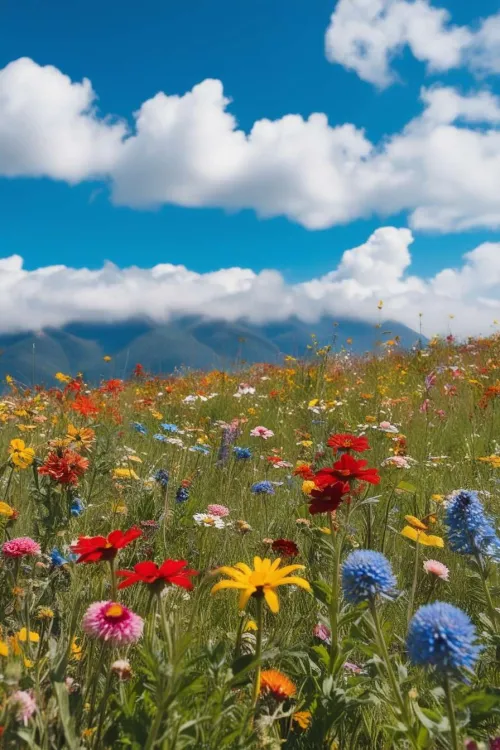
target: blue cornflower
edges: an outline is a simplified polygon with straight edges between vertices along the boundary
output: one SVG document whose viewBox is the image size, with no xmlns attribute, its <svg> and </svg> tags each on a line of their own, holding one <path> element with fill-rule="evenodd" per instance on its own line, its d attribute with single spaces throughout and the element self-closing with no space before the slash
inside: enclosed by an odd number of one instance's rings
<svg viewBox="0 0 500 750">
<path fill-rule="evenodd" d="M 233 452 L 237 460 L 241 460 L 250 459 L 252 456 L 251 450 L 249 448 L 241 447 L 234 447 Z"/>
<path fill-rule="evenodd" d="M 433 666 L 441 670 L 456 671 L 463 669 L 472 670 L 482 648 L 475 643 L 476 637 L 476 630 L 468 615 L 460 609 L 450 604 L 437 601 L 419 608 L 410 623 L 407 636 L 407 647 L 410 659 L 416 665 Z"/>
<path fill-rule="evenodd" d="M 131 425 L 135 431 L 143 435 L 147 435 L 147 431 L 145 427 L 142 423 L 138 422 L 132 422 Z"/>
<path fill-rule="evenodd" d="M 162 442 L 166 442 L 167 441 L 167 437 L 161 433 L 158 433 L 153 435 L 153 438 L 158 441 Z"/>
<path fill-rule="evenodd" d="M 85 508 L 83 501 L 78 497 L 74 497 L 71 504 L 70 511 L 71 515 L 75 517 L 80 516 L 84 512 Z"/>
<path fill-rule="evenodd" d="M 177 490 L 175 499 L 177 503 L 181 503 L 186 502 L 189 498 L 189 488 L 182 486 L 180 486 Z"/>
<path fill-rule="evenodd" d="M 255 494 L 265 494 L 274 495 L 275 493 L 274 487 L 272 483 L 268 480 L 264 480 L 259 482 L 254 483 L 251 487 L 251 492 Z"/>
<path fill-rule="evenodd" d="M 204 454 L 202 455 L 207 455 L 211 452 L 209 446 L 204 445 L 200 444 L 196 444 L 188 449 L 192 452 L 198 452 Z"/>
<path fill-rule="evenodd" d="M 498 557 L 500 553 L 500 542 L 495 529 L 485 512 L 482 504 L 478 497 L 476 492 L 468 490 L 459 490 L 452 496 L 447 505 L 445 513 L 444 522 L 447 527 L 447 536 L 450 549 L 455 552 L 462 554 L 484 554 Z"/>
<path fill-rule="evenodd" d="M 348 555 L 342 567 L 342 586 L 345 599 L 355 605 L 372 599 L 378 595 L 389 598 L 396 594 L 396 580 L 389 561 L 382 553 L 370 550 L 356 550 Z"/>
<path fill-rule="evenodd" d="M 61 554 L 57 548 L 54 548 L 50 553 L 50 557 L 52 565 L 56 567 L 60 567 L 70 562 Z"/>
<path fill-rule="evenodd" d="M 155 481 L 159 483 L 162 487 L 166 487 L 168 485 L 169 479 L 169 473 L 167 470 L 163 469 L 158 469 L 154 475 L 154 477 Z"/>
<path fill-rule="evenodd" d="M 177 425 L 170 423 L 162 423 L 160 425 L 163 430 L 167 432 L 178 432 L 179 427 L 178 429 Z"/>
</svg>

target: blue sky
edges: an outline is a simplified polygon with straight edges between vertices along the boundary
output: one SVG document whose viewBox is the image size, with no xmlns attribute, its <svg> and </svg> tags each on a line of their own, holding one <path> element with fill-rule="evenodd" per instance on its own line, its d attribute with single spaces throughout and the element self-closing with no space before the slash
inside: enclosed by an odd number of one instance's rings
<svg viewBox="0 0 500 750">
<path fill-rule="evenodd" d="M 87 76 L 98 95 L 100 111 L 129 119 L 142 102 L 162 90 L 169 94 L 182 94 L 207 77 L 221 79 L 240 127 L 248 132 L 254 121 L 264 117 L 277 119 L 289 113 L 325 112 L 332 125 L 350 122 L 363 129 L 372 141 L 399 130 L 423 109 L 418 99 L 420 87 L 439 80 L 447 85 L 466 87 L 475 81 L 469 72 L 462 70 L 429 75 L 407 50 L 394 64 L 403 81 L 381 91 L 342 66 L 329 63 L 324 55 L 324 36 L 333 8 L 332 0 L 255 0 L 250 6 L 227 0 L 147 0 L 140 4 L 112 0 L 21 2 L 3 4 L 0 13 L 0 67 L 25 55 L 41 65 L 54 65 L 76 82 Z M 106 186 L 90 181 L 74 186 L 48 179 L 0 179 L 0 200 L 3 208 L 0 229 L 0 255 L 22 254 L 27 268 L 56 263 L 98 268 L 106 258 L 122 266 L 137 263 L 145 267 L 161 262 L 182 263 L 200 272 L 238 264 L 258 270 L 268 267 L 278 268 L 293 282 L 325 273 L 335 267 L 343 251 L 364 242 L 373 230 L 382 225 L 407 226 L 405 213 L 388 219 L 375 216 L 313 231 L 282 217 L 259 219 L 251 208 L 231 214 L 222 209 L 166 207 L 149 211 L 111 205 Z M 461 255 L 483 241 L 498 239 L 498 230 L 474 229 L 457 233 L 417 232 L 412 251 L 414 272 L 427 277 L 446 265 L 459 265 Z M 474 3 L 454 0 L 453 23 L 469 25 L 496 11 L 496 3 L 486 0 Z"/>
</svg>

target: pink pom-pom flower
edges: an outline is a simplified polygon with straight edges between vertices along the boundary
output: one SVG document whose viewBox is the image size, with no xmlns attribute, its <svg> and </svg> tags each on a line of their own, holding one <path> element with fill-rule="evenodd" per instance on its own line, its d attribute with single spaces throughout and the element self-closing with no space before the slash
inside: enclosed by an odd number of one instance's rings
<svg viewBox="0 0 500 750">
<path fill-rule="evenodd" d="M 440 562 L 436 560 L 426 560 L 423 564 L 424 571 L 428 574 L 433 575 L 447 582 L 449 578 L 449 570 L 447 566 Z"/>
<path fill-rule="evenodd" d="M 230 511 L 227 507 L 219 504 L 210 504 L 207 508 L 207 513 L 214 516 L 220 517 L 224 517 L 229 515 Z"/>
<path fill-rule="evenodd" d="M 88 636 L 109 642 L 114 645 L 131 644 L 139 640 L 143 631 L 144 622 L 142 618 L 121 604 L 110 601 L 102 601 L 91 604 L 83 617 L 82 626 Z"/>
<path fill-rule="evenodd" d="M 10 701 L 16 712 L 16 717 L 17 721 L 21 722 L 26 726 L 29 720 L 36 710 L 37 706 L 35 701 L 30 693 L 26 691 L 19 690 L 11 695 Z"/>
<path fill-rule="evenodd" d="M 2 548 L 2 553 L 5 557 L 14 558 L 18 558 L 26 556 L 35 556 L 40 554 L 41 548 L 39 544 L 29 537 L 17 537 L 19 538 L 14 538 L 3 543 Z"/>
</svg>

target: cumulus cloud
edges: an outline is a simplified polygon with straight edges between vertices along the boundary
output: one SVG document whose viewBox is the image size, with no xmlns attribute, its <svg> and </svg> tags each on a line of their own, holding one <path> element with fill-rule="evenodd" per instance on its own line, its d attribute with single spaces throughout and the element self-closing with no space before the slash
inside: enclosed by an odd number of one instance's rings
<svg viewBox="0 0 500 750">
<path fill-rule="evenodd" d="M 415 328 L 418 323 L 418 310 L 424 313 L 425 330 L 429 333 L 446 331 L 450 313 L 455 315 L 454 326 L 459 334 L 489 333 L 495 317 L 500 317 L 500 243 L 485 243 L 466 254 L 461 268 L 445 268 L 433 278 L 423 279 L 409 273 L 411 263 L 410 246 L 414 239 L 410 229 L 387 226 L 376 230 L 365 243 L 344 253 L 336 269 L 321 277 L 296 284 L 287 284 L 281 274 L 273 269 L 257 273 L 245 268 L 230 268 L 202 274 L 191 271 L 181 265 L 163 264 L 147 269 L 132 267 L 121 269 L 107 262 L 100 270 L 76 269 L 60 265 L 26 271 L 18 255 L 0 260 L 0 330 L 5 333 L 36 328 L 56 327 L 77 321 L 119 321 L 141 316 L 161 323 L 178 316 L 200 315 L 216 319 L 234 320 L 243 319 L 258 323 L 282 320 L 294 316 L 311 323 L 322 316 L 376 320 L 378 300 L 384 300 L 384 316 Z"/>
<path fill-rule="evenodd" d="M 43 67 L 23 58 L 0 70 L 0 177 L 41 176 L 73 182 L 100 178 L 111 186 L 111 199 L 117 204 L 140 208 L 171 204 L 193 207 L 216 207 L 228 210 L 253 209 L 261 217 L 284 216 L 310 229 L 320 229 L 374 215 L 388 217 L 406 212 L 413 229 L 455 231 L 473 227 L 500 227 L 500 100 L 487 90 L 464 94 L 453 88 L 440 86 L 422 90 L 422 112 L 399 132 L 388 134 L 376 144 L 351 123 L 331 126 L 325 114 L 315 112 L 306 118 L 292 113 L 274 121 L 266 119 L 256 121 L 248 133 L 239 129 L 220 80 L 205 80 L 183 95 L 160 93 L 142 104 L 134 116 L 134 128 L 99 114 L 90 82 L 75 83 L 51 66 Z"/>
<path fill-rule="evenodd" d="M 426 0 L 338 0 L 327 30 L 325 40 L 326 55 L 329 60 L 356 72 L 359 77 L 380 87 L 386 87 L 396 80 L 397 76 L 391 65 L 395 56 L 407 46 L 416 59 L 426 63 L 430 72 L 444 71 L 465 65 L 482 74 L 495 74 L 500 72 L 500 14 L 491 16 L 483 20 L 477 29 L 454 25 L 449 12 L 445 9 L 434 6 Z"/>
</svg>

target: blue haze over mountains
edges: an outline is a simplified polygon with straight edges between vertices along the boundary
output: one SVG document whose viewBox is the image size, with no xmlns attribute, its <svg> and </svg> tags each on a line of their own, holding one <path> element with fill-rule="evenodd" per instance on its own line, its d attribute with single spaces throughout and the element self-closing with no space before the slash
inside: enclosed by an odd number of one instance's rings
<svg viewBox="0 0 500 750">
<path fill-rule="evenodd" d="M 141 320 L 107 323 L 74 323 L 59 329 L 46 329 L 41 332 L 0 334 L 0 377 L 4 378 L 8 374 L 26 385 L 37 383 L 53 385 L 55 373 L 59 371 L 73 375 L 81 371 L 87 380 L 93 382 L 103 378 L 128 377 L 137 363 L 141 363 L 148 372 L 156 374 L 170 374 L 181 368 L 205 370 L 214 368 L 230 370 L 245 363 L 267 362 L 281 363 L 284 355 L 307 356 L 312 332 L 316 335 L 320 345 L 334 344 L 338 351 L 351 338 L 349 348 L 358 353 L 372 350 L 378 342 L 399 336 L 403 347 L 410 347 L 418 341 L 419 335 L 402 324 L 387 320 L 377 327 L 370 323 L 352 320 L 340 320 L 335 326 L 333 320 L 324 318 L 314 323 L 307 323 L 295 318 L 279 322 L 257 325 L 243 321 L 234 322 L 190 317 L 173 320 L 163 324 Z M 112 363 L 103 362 L 104 355 L 112 356 Z"/>
</svg>

